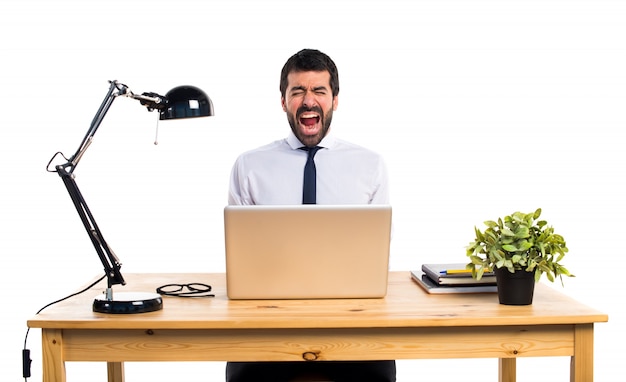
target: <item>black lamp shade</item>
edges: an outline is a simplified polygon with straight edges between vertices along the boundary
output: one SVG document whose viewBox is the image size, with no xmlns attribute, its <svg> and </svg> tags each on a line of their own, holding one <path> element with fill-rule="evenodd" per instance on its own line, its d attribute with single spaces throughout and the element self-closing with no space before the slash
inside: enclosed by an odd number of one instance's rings
<svg viewBox="0 0 626 382">
<path fill-rule="evenodd" d="M 175 87 L 166 94 L 166 107 L 160 111 L 160 120 L 213 116 L 214 112 L 212 101 L 200 88 L 188 85 Z"/>
</svg>

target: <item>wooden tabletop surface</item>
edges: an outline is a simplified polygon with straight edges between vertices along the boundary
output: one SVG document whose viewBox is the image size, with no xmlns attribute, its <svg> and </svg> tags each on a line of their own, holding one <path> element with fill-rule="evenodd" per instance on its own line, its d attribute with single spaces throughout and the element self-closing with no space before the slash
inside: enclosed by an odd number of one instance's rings
<svg viewBox="0 0 626 382">
<path fill-rule="evenodd" d="M 229 300 L 226 296 L 224 273 L 136 274 L 125 275 L 127 286 L 115 286 L 114 291 L 127 291 L 155 292 L 156 288 L 164 284 L 202 282 L 213 286 L 214 298 L 195 298 L 163 297 L 163 310 L 138 314 L 111 314 L 93 313 L 92 308 L 93 299 L 105 288 L 105 282 L 80 295 L 49 307 L 27 322 L 30 328 L 73 329 L 227 329 L 292 328 L 427 327 L 516 325 L 571 324 L 602 322 L 608 321 L 608 316 L 577 301 L 542 283 L 537 283 L 532 306 L 508 306 L 499 304 L 496 293 L 429 295 L 412 280 L 409 271 L 396 271 L 389 274 L 388 295 L 382 299 L 269 300 Z"/>
</svg>

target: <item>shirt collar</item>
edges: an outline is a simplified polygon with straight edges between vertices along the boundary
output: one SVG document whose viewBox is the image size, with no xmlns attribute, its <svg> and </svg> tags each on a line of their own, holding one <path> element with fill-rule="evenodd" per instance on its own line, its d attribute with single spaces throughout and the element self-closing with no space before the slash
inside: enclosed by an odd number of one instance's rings
<svg viewBox="0 0 626 382">
<path fill-rule="evenodd" d="M 325 148 L 332 149 L 335 145 L 336 139 L 330 131 L 322 140 L 318 145 Z M 287 142 L 290 147 L 295 150 L 300 148 L 304 146 L 298 139 L 292 131 L 290 131 L 286 139 Z"/>
</svg>

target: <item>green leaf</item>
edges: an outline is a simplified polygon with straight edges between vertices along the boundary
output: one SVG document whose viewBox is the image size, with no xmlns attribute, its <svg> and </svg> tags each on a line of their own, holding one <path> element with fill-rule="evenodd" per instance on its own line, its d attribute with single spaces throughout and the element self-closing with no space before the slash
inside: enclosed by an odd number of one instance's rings
<svg viewBox="0 0 626 382">
<path fill-rule="evenodd" d="M 521 240 L 518 244 L 518 250 L 523 251 L 525 251 L 529 249 L 533 246 L 533 243 L 526 240 Z"/>
<path fill-rule="evenodd" d="M 540 217 L 542 210 L 541 208 L 537 208 L 535 212 L 534 211 L 533 219 L 536 220 Z"/>
<path fill-rule="evenodd" d="M 528 227 L 524 226 L 519 226 L 515 231 L 515 237 L 520 238 L 528 238 L 530 235 L 530 231 Z"/>
<path fill-rule="evenodd" d="M 515 237 L 516 236 L 514 232 L 512 231 L 507 227 L 502 230 L 502 235 Z"/>
</svg>

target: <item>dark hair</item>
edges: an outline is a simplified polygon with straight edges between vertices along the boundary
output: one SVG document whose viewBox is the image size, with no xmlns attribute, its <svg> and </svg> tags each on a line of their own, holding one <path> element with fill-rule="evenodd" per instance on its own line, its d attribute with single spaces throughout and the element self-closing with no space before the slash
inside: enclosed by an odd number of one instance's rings
<svg viewBox="0 0 626 382">
<path fill-rule="evenodd" d="M 289 58 L 283 67 L 280 80 L 280 91 L 282 96 L 285 97 L 288 84 L 287 76 L 292 72 L 313 71 L 328 71 L 330 75 L 330 85 L 333 97 L 337 96 L 339 92 L 339 84 L 338 71 L 336 65 L 330 57 L 321 51 L 312 49 L 303 49 Z"/>
</svg>

